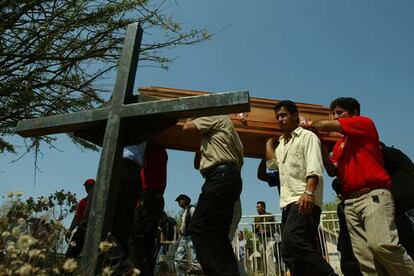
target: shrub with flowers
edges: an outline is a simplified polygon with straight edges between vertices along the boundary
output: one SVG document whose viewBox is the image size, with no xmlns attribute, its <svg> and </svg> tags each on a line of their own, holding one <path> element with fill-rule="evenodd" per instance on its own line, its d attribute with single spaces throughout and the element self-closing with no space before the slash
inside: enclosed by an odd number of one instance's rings
<svg viewBox="0 0 414 276">
<path fill-rule="evenodd" d="M 69 214 L 74 212 L 77 202 L 75 194 L 62 190 L 54 193 L 47 197 L 40 197 L 36 199 L 30 197 L 24 201 L 22 193 L 9 193 L 4 197 L 5 201 L 0 209 L 0 275 L 61 275 L 72 272 L 77 268 L 77 264 L 75 260 L 65 261 L 63 253 L 66 247 L 65 238 L 65 234 L 66 230 L 62 222 Z"/>
<path fill-rule="evenodd" d="M 77 205 L 76 194 L 62 190 L 54 193 L 47 197 L 42 196 L 35 199 L 31 197 L 25 200 L 22 199 L 22 193 L 15 193 L 11 192 L 4 196 L 5 201 L 0 208 L 0 276 L 7 275 L 75 275 L 79 273 L 79 261 L 72 258 L 65 258 L 65 251 L 68 245 L 65 239 L 68 230 L 64 226 L 63 222 L 67 216 L 75 211 Z M 104 259 L 100 274 L 102 276 L 111 276 L 114 272 L 111 267 L 110 250 L 117 251 L 116 242 L 108 232 L 107 239 L 101 242 L 99 246 L 99 250 Z M 133 268 L 128 275 L 138 276 L 140 273 L 139 269 Z"/>
</svg>

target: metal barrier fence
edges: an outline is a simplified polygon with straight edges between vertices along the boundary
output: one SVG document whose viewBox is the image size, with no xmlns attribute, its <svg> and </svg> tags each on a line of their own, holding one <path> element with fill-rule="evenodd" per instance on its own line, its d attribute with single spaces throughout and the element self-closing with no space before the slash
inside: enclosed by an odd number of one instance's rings
<svg viewBox="0 0 414 276">
<path fill-rule="evenodd" d="M 281 238 L 281 214 L 270 215 L 254 216 L 243 216 L 239 224 L 238 230 L 243 234 L 237 233 L 233 240 L 233 246 L 237 257 L 240 263 L 247 275 L 255 275 L 274 276 L 289 275 L 285 266 L 281 258 L 280 246 Z M 318 236 L 319 251 L 334 269 L 337 273 L 341 275 L 340 266 L 340 255 L 337 249 L 337 245 L 339 228 L 337 216 L 335 211 L 327 211 L 322 213 Z"/>
<path fill-rule="evenodd" d="M 241 267 L 247 275 L 262 276 L 282 276 L 289 275 L 285 266 L 282 261 L 280 252 L 281 230 L 281 214 L 260 216 L 242 216 L 241 220 L 238 227 L 239 232 L 243 232 L 243 238 L 240 240 L 237 232 L 232 242 L 235 253 Z M 323 211 L 321 217 L 318 239 L 319 248 L 320 252 L 338 274 L 342 275 L 340 268 L 340 255 L 337 250 L 337 246 L 339 227 L 336 211 Z M 175 275 L 174 270 L 174 257 L 177 246 L 177 241 L 170 241 L 168 242 L 163 242 L 163 247 L 158 258 L 156 270 L 158 275 Z"/>
</svg>

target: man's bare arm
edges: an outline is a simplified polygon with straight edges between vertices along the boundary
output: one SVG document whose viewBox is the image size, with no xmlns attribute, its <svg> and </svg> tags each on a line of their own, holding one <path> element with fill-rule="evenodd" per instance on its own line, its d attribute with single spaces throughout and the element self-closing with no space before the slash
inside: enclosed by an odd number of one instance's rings
<svg viewBox="0 0 414 276">
<path fill-rule="evenodd" d="M 309 123 L 308 127 L 311 129 L 315 129 L 319 131 L 326 132 L 343 132 L 342 126 L 341 125 L 338 120 L 320 120 L 316 121 L 310 122 Z"/>
<path fill-rule="evenodd" d="M 299 206 L 299 212 L 305 215 L 312 213 L 314 204 L 314 195 L 309 195 L 305 193 L 299 198 L 298 202 Z M 305 191 L 309 192 L 314 193 L 318 184 L 318 176 L 314 175 L 306 177 L 306 186 Z"/>
<path fill-rule="evenodd" d="M 274 151 L 275 151 L 274 142 L 276 138 L 271 137 L 271 138 L 268 139 L 266 143 L 266 151 L 265 156 L 266 154 L 266 160 L 272 160 L 276 159 Z"/>
</svg>

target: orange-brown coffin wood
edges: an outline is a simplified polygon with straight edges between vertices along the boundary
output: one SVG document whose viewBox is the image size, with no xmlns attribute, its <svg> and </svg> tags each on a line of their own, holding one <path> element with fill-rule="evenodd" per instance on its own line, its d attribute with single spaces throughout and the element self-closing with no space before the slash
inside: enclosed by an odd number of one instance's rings
<svg viewBox="0 0 414 276">
<path fill-rule="evenodd" d="M 244 121 L 238 117 L 237 114 L 230 115 L 242 141 L 244 146 L 244 157 L 263 158 L 264 154 L 266 139 L 273 136 L 279 137 L 282 133 L 275 120 L 273 109 L 278 100 L 273 100 L 267 99 L 250 97 L 251 109 Z M 199 147 L 200 137 L 192 136 L 182 132 L 183 120 L 176 124 L 178 125 L 173 126 L 154 138 L 156 142 L 164 145 L 168 148 L 172 149 L 188 151 L 196 151 Z M 162 99 L 174 98 L 188 96 L 194 96 L 204 94 L 208 94 L 208 92 L 158 87 L 143 87 L 139 89 L 141 95 Z M 330 110 L 321 105 L 297 103 L 301 115 L 308 119 L 313 120 L 327 119 L 331 118 Z M 339 136 L 331 134 L 322 135 L 322 142 L 332 144 L 337 140 Z"/>
</svg>

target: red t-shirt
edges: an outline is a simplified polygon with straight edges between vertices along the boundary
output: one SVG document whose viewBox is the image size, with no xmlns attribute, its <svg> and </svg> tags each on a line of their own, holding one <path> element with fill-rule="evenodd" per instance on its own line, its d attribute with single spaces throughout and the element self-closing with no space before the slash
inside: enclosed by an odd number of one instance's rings
<svg viewBox="0 0 414 276">
<path fill-rule="evenodd" d="M 155 190 L 159 192 L 164 193 L 166 187 L 167 173 L 167 164 L 168 156 L 165 147 L 160 146 L 156 145 L 148 145 L 145 151 L 144 166 L 141 170 L 142 190 L 150 189 Z"/>
<path fill-rule="evenodd" d="M 82 199 L 81 199 L 78 204 L 76 208 L 75 218 L 78 223 L 80 222 L 83 216 L 86 209 L 87 203 L 87 197 L 86 197 Z"/>
<path fill-rule="evenodd" d="M 342 127 L 344 136 L 336 143 L 333 150 L 332 161 L 337 167 L 337 173 L 341 183 L 342 192 L 345 195 L 350 192 L 359 190 L 365 187 L 374 188 L 391 188 L 392 182 L 390 177 L 384 167 L 383 155 L 380 147 L 378 134 L 375 126 L 373 122 L 370 118 L 361 116 L 337 119 Z"/>
</svg>

